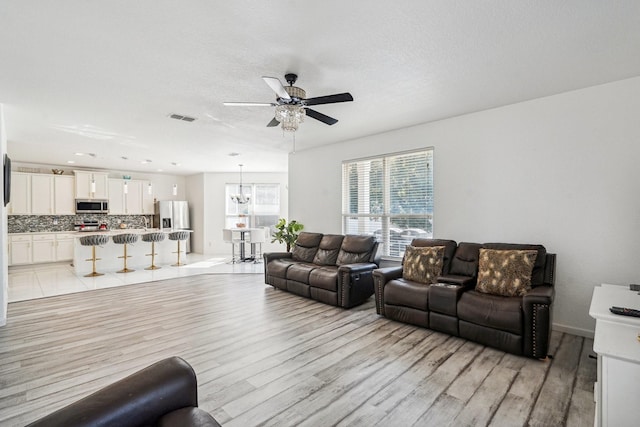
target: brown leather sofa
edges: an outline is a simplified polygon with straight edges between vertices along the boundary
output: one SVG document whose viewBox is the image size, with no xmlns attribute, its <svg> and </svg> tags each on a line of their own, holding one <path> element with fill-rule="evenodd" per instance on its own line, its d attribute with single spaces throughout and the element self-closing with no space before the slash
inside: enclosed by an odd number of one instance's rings
<svg viewBox="0 0 640 427">
<path fill-rule="evenodd" d="M 374 293 L 372 274 L 379 264 L 378 244 L 373 236 L 349 235 L 335 235 L 306 232 L 301 232 L 291 252 L 273 252 L 264 254 L 265 283 L 286 291 L 332 305 L 347 308 L 361 304 Z"/>
<path fill-rule="evenodd" d="M 543 358 L 547 356 L 551 327 L 552 306 L 554 297 L 555 254 L 547 253 L 543 245 L 496 243 L 483 244 L 462 242 L 458 245 L 454 240 L 414 239 L 411 245 L 419 247 L 444 246 L 442 273 L 432 284 L 428 285 L 403 278 L 403 266 L 378 269 L 373 272 L 377 313 L 391 319 L 432 329 L 474 341 L 515 354 L 536 358 Z M 531 290 L 521 296 L 502 296 L 476 291 L 480 249 L 537 251 L 531 274 Z"/>
<path fill-rule="evenodd" d="M 32 423 L 29 427 L 89 427 L 98 426 L 131 427 L 148 426 L 171 427 L 216 427 L 220 426 L 210 414 L 197 407 L 197 385 L 195 372 L 187 362 L 176 356 L 158 362 L 51 414 Z"/>
</svg>

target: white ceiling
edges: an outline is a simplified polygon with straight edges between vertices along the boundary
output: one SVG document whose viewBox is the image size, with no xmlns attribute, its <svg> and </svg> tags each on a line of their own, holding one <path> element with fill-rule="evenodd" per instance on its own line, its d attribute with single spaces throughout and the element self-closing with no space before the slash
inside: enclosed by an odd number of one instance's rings
<svg viewBox="0 0 640 427">
<path fill-rule="evenodd" d="M 273 107 L 224 107 L 223 101 L 273 102 L 276 97 L 260 76 L 282 77 L 287 72 L 296 72 L 308 98 L 349 91 L 355 102 L 313 107 L 340 120 L 332 127 L 308 118 L 294 136 L 299 150 L 640 75 L 640 2 L 636 0 L 549 0 L 527 1 L 501 0 L 398 0 L 251 1 L 187 0 L 70 0 L 48 1 L 2 0 L 0 7 L 0 103 L 4 103 L 9 156 L 15 161 L 60 165 L 75 159 L 77 167 L 118 169 L 185 174 L 207 171 L 237 171 L 240 162 L 246 171 L 285 171 L 293 137 L 279 128 L 266 128 L 273 115 Z M 192 124 L 166 118 L 171 112 L 198 117 Z M 96 157 L 74 156 L 75 152 L 94 153 Z M 139 164 L 148 158 L 152 164 Z"/>
</svg>

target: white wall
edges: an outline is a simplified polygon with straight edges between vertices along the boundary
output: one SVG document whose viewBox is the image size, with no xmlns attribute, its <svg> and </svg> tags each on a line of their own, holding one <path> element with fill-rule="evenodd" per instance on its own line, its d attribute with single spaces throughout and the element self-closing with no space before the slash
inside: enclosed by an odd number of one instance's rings
<svg viewBox="0 0 640 427">
<path fill-rule="evenodd" d="M 206 214 L 203 218 L 203 249 L 202 253 L 210 255 L 231 255 L 231 247 L 222 240 L 222 230 L 225 226 L 225 185 L 239 182 L 239 173 L 207 173 L 203 175 L 204 203 L 202 204 L 203 210 Z M 243 183 L 247 184 L 258 183 L 271 183 L 280 184 L 281 217 L 286 217 L 288 210 L 288 194 L 287 183 L 288 173 L 258 173 L 244 172 L 243 177 Z M 284 250 L 284 245 L 268 242 L 263 245 L 263 252 Z"/>
<path fill-rule="evenodd" d="M 304 223 L 308 231 L 341 232 L 341 161 L 428 146 L 434 146 L 434 236 L 460 241 L 489 242 L 540 243 L 557 255 L 556 296 L 554 312 L 554 328 L 588 336 L 592 335 L 595 322 L 587 315 L 593 287 L 601 283 L 627 284 L 640 282 L 640 85 L 639 77 L 404 129 L 296 153 L 289 158 L 290 217 Z"/>
<path fill-rule="evenodd" d="M 0 326 L 5 326 L 7 319 L 8 297 L 8 251 L 5 249 L 8 248 L 8 240 L 7 213 L 4 204 L 3 197 L 0 197 L 1 220 L 0 231 L 0 246 L 2 249 L 0 260 L 0 272 L 1 276 L 0 291 Z M 7 149 L 6 133 L 3 112 L 3 105 L 0 103 L 0 159 L 2 159 L 1 166 Z M 4 174 L 0 172 L 0 192 L 4 187 Z"/>
</svg>

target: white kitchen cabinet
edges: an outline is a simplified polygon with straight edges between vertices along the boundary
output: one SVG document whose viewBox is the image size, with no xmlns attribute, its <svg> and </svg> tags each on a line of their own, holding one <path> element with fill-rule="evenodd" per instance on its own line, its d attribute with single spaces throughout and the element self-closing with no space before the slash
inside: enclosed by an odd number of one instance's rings
<svg viewBox="0 0 640 427">
<path fill-rule="evenodd" d="M 32 240 L 30 235 L 9 236 L 9 265 L 32 264 L 32 255 L 31 244 Z"/>
<path fill-rule="evenodd" d="M 54 262 L 56 259 L 55 235 L 50 233 L 46 234 L 32 234 L 32 263 L 43 263 Z"/>
<path fill-rule="evenodd" d="M 139 215 L 143 214 L 143 193 L 142 189 L 143 185 L 143 182 L 139 180 L 129 180 L 127 187 L 127 193 L 123 196 L 125 196 L 125 213 L 129 215 Z"/>
<path fill-rule="evenodd" d="M 150 181 L 142 181 L 142 206 L 143 214 L 148 215 L 154 215 L 154 203 L 153 188 Z"/>
<path fill-rule="evenodd" d="M 109 204 L 108 206 L 110 215 L 125 215 L 125 204 L 123 186 L 123 179 L 108 179 L 108 192 L 109 196 L 108 200 Z"/>
<path fill-rule="evenodd" d="M 11 172 L 11 200 L 8 206 L 8 215 L 19 215 L 23 214 L 27 215 L 31 213 L 31 174 L 15 172 Z"/>
<path fill-rule="evenodd" d="M 127 193 L 124 192 L 125 185 L 125 180 L 119 179 L 109 179 L 109 214 L 114 215 L 139 215 L 143 214 L 143 197 L 142 192 L 143 182 L 139 180 L 126 180 Z"/>
<path fill-rule="evenodd" d="M 54 183 L 54 202 L 53 200 L 54 208 L 54 213 L 57 215 L 75 215 L 75 181 L 73 176 L 53 175 Z"/>
<path fill-rule="evenodd" d="M 36 215 L 52 215 L 54 212 L 53 202 L 54 186 L 53 187 L 54 175 L 35 174 L 31 174 L 31 214 Z"/>
<path fill-rule="evenodd" d="M 56 243 L 55 248 L 56 252 L 55 257 L 56 261 L 72 261 L 74 254 L 74 238 L 72 234 L 68 234 L 56 233 L 55 240 L 56 238 Z"/>
<path fill-rule="evenodd" d="M 74 171 L 75 177 L 75 198 L 84 199 L 108 199 L 108 173 L 104 172 L 82 171 Z M 91 192 L 92 186 L 92 182 L 95 182 L 95 191 Z"/>
</svg>

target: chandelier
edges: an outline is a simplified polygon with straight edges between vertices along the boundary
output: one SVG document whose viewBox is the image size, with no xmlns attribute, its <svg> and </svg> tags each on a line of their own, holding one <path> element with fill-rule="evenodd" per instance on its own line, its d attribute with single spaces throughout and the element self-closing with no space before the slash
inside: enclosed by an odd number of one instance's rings
<svg viewBox="0 0 640 427">
<path fill-rule="evenodd" d="M 236 203 L 241 204 L 245 204 L 249 203 L 250 199 L 250 195 L 243 192 L 242 177 L 242 170 L 243 164 L 239 164 L 240 170 L 240 176 L 239 193 L 235 194 L 231 194 L 231 199 Z"/>
<path fill-rule="evenodd" d="M 299 105 L 286 104 L 282 105 L 278 105 L 275 110 L 275 119 L 279 121 L 283 130 L 285 131 L 294 132 L 298 130 L 299 124 L 303 122 L 306 115 L 305 108 Z"/>
</svg>

